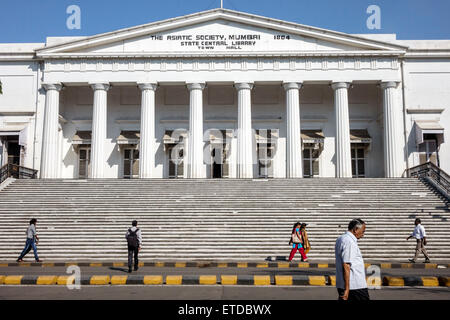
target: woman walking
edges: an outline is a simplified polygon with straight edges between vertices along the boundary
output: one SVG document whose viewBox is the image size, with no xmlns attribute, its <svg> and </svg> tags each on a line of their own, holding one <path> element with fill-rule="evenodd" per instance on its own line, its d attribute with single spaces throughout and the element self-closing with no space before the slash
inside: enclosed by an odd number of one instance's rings
<svg viewBox="0 0 450 320">
<path fill-rule="evenodd" d="M 305 254 L 309 254 L 308 253 L 311 247 L 309 241 L 308 236 L 306 230 L 307 223 L 302 223 L 300 227 L 300 231 L 302 238 L 302 243 L 304 250 Z"/>
<path fill-rule="evenodd" d="M 300 230 L 300 226 L 301 226 L 300 222 L 298 222 L 294 224 L 293 229 L 291 235 L 291 239 L 289 243 L 290 244 L 292 243 L 293 246 L 289 257 L 289 262 L 291 262 L 297 250 L 301 253 L 302 261 L 308 262 L 306 254 L 305 256 L 304 249 L 302 243 L 302 238 Z"/>
</svg>

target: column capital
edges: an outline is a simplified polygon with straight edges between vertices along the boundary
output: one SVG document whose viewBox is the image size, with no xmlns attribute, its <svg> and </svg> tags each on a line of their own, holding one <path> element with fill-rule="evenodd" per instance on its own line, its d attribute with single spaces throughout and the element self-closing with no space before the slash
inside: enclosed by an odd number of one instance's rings
<svg viewBox="0 0 450 320">
<path fill-rule="evenodd" d="M 99 90 L 101 90 L 108 91 L 110 88 L 111 87 L 109 83 L 105 82 L 100 82 L 102 83 L 89 83 L 89 84 L 94 91 Z"/>
<path fill-rule="evenodd" d="M 42 86 L 46 91 L 50 90 L 54 90 L 59 91 L 62 89 L 62 84 L 60 83 L 43 83 Z"/>
<path fill-rule="evenodd" d="M 348 89 L 350 87 L 351 83 L 349 82 L 332 82 L 331 86 L 333 90 L 341 89 L 343 88 Z"/>
<path fill-rule="evenodd" d="M 194 90 L 203 90 L 206 86 L 206 84 L 201 82 L 196 82 L 188 83 L 187 81 L 186 85 L 189 91 Z"/>
<path fill-rule="evenodd" d="M 303 85 L 302 82 L 283 82 L 283 86 L 286 91 L 292 89 L 297 89 L 297 90 L 301 89 L 302 85 Z"/>
<path fill-rule="evenodd" d="M 155 82 L 149 82 L 147 83 L 137 83 L 138 87 L 143 91 L 148 90 L 156 91 L 158 87 L 158 84 Z"/>
<path fill-rule="evenodd" d="M 383 81 L 380 83 L 380 87 L 383 89 L 392 88 L 397 88 L 397 87 L 399 83 L 400 82 L 392 81 Z"/>
<path fill-rule="evenodd" d="M 237 90 L 248 89 L 248 90 L 252 90 L 254 86 L 253 82 L 235 82 L 235 84 L 234 85 Z"/>
</svg>

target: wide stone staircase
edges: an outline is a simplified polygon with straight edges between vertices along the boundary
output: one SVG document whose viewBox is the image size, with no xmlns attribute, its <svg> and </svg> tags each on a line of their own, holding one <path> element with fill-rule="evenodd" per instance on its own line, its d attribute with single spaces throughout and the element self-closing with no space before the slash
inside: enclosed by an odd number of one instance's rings
<svg viewBox="0 0 450 320">
<path fill-rule="evenodd" d="M 167 180 L 163 179 L 135 180 L 104 179 L 98 180 L 15 180 L 0 192 L 0 261 L 16 260 L 25 243 L 25 232 L 30 218 L 38 218 L 37 229 L 40 240 L 38 251 L 41 259 L 46 261 L 103 260 L 124 261 L 127 256 L 125 234 L 134 219 L 138 220 L 143 236 L 143 247 L 140 258 L 148 261 L 205 260 L 253 261 L 288 257 L 291 248 L 288 244 L 293 224 L 297 221 L 306 222 L 312 248 L 309 254 L 310 261 L 334 259 L 334 244 L 337 237 L 346 231 L 348 223 L 352 218 L 360 218 L 367 222 L 366 236 L 359 243 L 364 259 L 375 261 L 406 261 L 414 255 L 415 240 L 406 241 L 406 237 L 413 231 L 415 218 L 420 217 L 428 235 L 428 251 L 432 260 L 450 260 L 450 210 L 444 200 L 429 187 L 416 179 L 343 179 L 322 178 L 318 179 L 276 179 L 262 180 L 212 179 L 208 180 L 182 179 Z M 33 255 L 31 251 L 24 259 L 33 262 Z"/>
</svg>

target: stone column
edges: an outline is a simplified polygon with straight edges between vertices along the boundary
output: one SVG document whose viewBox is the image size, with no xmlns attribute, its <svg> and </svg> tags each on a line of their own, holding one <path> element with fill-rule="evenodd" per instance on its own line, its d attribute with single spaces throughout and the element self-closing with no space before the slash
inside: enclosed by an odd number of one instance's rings
<svg viewBox="0 0 450 320">
<path fill-rule="evenodd" d="M 400 108 L 397 102 L 395 93 L 398 83 L 396 82 L 382 82 L 380 85 L 383 91 L 383 102 L 384 124 L 384 153 L 385 175 L 386 178 L 401 177 L 403 170 L 403 149 L 401 145 L 401 128 L 403 124 L 398 108 Z"/>
<path fill-rule="evenodd" d="M 286 92 L 286 126 L 287 130 L 286 145 L 286 178 L 303 178 L 302 155 L 301 130 L 300 114 L 299 91 L 303 83 L 291 82 L 289 83 L 284 83 L 283 85 Z"/>
<path fill-rule="evenodd" d="M 351 156 L 350 128 L 349 121 L 348 91 L 350 83 L 342 82 L 337 82 L 332 84 L 332 87 L 334 91 L 335 115 L 336 121 L 336 139 L 335 143 L 336 147 L 336 177 L 339 178 L 352 177 Z"/>
<path fill-rule="evenodd" d="M 155 156 L 156 152 L 155 145 L 155 92 L 157 88 L 157 83 L 140 83 L 138 85 L 142 92 L 141 107 L 140 141 L 139 154 L 139 178 L 153 178 L 153 172 L 155 164 Z"/>
<path fill-rule="evenodd" d="M 253 143 L 252 128 L 251 105 L 251 91 L 253 87 L 253 83 L 235 83 L 235 87 L 238 92 L 238 122 L 237 145 L 237 178 L 253 178 Z"/>
<path fill-rule="evenodd" d="M 104 178 L 104 168 L 106 164 L 106 157 L 104 149 L 107 131 L 107 92 L 111 86 L 107 83 L 92 83 L 91 86 L 94 91 L 93 113 L 92 128 L 91 160 L 91 178 Z"/>
<path fill-rule="evenodd" d="M 42 145 L 41 168 L 40 177 L 44 179 L 58 178 L 58 166 L 59 164 L 58 153 L 59 145 L 58 147 L 59 136 L 58 132 L 59 122 L 59 93 L 62 88 L 61 83 L 56 83 L 52 84 L 42 84 L 46 92 L 45 113 Z"/>
<path fill-rule="evenodd" d="M 203 130 L 203 90 L 205 87 L 205 83 L 190 83 L 186 85 L 190 93 L 189 125 L 189 136 L 187 158 L 188 156 L 187 171 L 187 178 L 206 178 L 206 171 L 203 162 L 203 149 L 204 145 L 203 138 L 204 133 Z"/>
</svg>

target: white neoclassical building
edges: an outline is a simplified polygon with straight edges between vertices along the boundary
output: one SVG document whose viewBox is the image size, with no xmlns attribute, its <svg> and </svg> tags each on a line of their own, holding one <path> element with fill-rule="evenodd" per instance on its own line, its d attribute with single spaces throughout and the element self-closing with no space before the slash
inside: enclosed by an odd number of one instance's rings
<svg viewBox="0 0 450 320">
<path fill-rule="evenodd" d="M 401 177 L 406 169 L 430 160 L 450 172 L 450 138 L 445 138 L 450 130 L 450 40 L 397 40 L 395 34 L 347 34 L 224 9 L 215 9 L 203 12 L 93 36 L 47 38 L 46 43 L 16 44 L 0 44 L 0 142 L 1 165 L 12 163 L 39 170 L 40 178 L 249 178 L 354 177 Z"/>
</svg>

